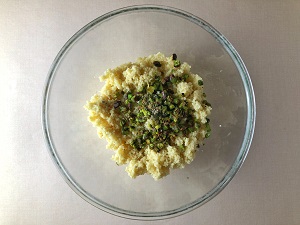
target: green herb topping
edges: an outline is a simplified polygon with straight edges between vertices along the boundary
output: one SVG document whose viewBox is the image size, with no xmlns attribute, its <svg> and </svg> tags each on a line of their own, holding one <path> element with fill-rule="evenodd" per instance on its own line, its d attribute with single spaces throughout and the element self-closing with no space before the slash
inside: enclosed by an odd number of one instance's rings
<svg viewBox="0 0 300 225">
<path fill-rule="evenodd" d="M 185 81 L 189 78 L 189 74 L 183 74 L 180 76 L 174 76 L 173 74 L 164 78 L 157 75 L 149 85 L 144 87 L 141 91 L 132 90 L 125 93 L 123 92 L 117 93 L 113 98 L 113 105 L 112 109 L 119 115 L 120 123 L 120 130 L 122 135 L 126 135 L 133 140 L 130 144 L 134 149 L 139 150 L 146 148 L 148 146 L 152 149 L 158 152 L 168 145 L 180 147 L 178 148 L 184 151 L 184 145 L 177 146 L 175 142 L 176 136 L 186 137 L 191 133 L 200 129 L 202 124 L 194 117 L 194 110 L 189 105 L 184 97 L 184 93 L 177 94 L 175 90 L 176 85 L 180 82 Z M 205 125 L 207 131 L 205 135 L 207 139 L 210 135 L 211 129 L 209 123 L 209 119 L 207 119 L 207 123 Z M 176 67 L 180 66 L 180 62 L 177 58 L 176 54 L 173 54 L 174 66 Z M 157 67 L 161 67 L 161 63 L 157 60 L 152 63 Z M 203 100 L 203 104 L 210 107 L 210 104 L 205 100 Z M 198 84 L 203 85 L 202 80 L 198 80 Z"/>
</svg>

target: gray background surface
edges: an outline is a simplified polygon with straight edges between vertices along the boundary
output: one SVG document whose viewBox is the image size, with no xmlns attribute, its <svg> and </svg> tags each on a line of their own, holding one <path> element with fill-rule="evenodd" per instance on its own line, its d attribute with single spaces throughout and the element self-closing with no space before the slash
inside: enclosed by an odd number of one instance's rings
<svg viewBox="0 0 300 225">
<path fill-rule="evenodd" d="M 94 1 L 90 0 L 64 1 L 41 1 L 1 1 L 0 14 L 0 101 L 0 224 L 167 224 L 245 224 L 278 224 L 293 225 L 300 224 L 300 90 L 300 1 L 245 1 L 162 1 Z M 64 181 L 49 156 L 44 141 L 41 126 L 41 102 L 45 79 L 50 66 L 56 55 L 65 42 L 84 25 L 102 14 L 123 6 L 145 4 L 162 4 L 182 9 L 192 13 L 207 21 L 225 35 L 241 55 L 249 71 L 255 90 L 257 105 L 257 116 L 256 129 L 252 145 L 246 161 L 239 172 L 228 186 L 215 198 L 203 206 L 185 215 L 164 221 L 146 222 L 125 220 L 101 211 L 87 203 L 74 193 Z"/>
</svg>

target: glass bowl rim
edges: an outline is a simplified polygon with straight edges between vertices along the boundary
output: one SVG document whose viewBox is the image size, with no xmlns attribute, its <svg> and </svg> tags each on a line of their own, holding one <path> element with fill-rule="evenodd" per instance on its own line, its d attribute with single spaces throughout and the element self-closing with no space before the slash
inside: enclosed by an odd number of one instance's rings
<svg viewBox="0 0 300 225">
<path fill-rule="evenodd" d="M 226 37 L 204 20 L 190 13 L 173 7 L 158 5 L 134 5 L 111 11 L 98 17 L 83 27 L 68 40 L 61 49 L 55 58 L 51 66 L 46 79 L 46 83 L 44 89 L 41 114 L 42 114 L 42 127 L 45 141 L 52 159 L 66 182 L 70 186 L 72 190 L 85 200 L 94 206 L 104 211 L 117 216 L 129 219 L 142 220 L 153 220 L 166 219 L 181 215 L 191 211 L 201 206 L 213 198 L 224 189 L 238 171 L 243 163 L 248 153 L 253 137 L 255 125 L 256 113 L 255 95 L 250 77 L 245 65 L 238 53 L 229 41 L 225 38 Z M 230 169 L 220 182 L 216 186 L 203 196 L 194 201 L 187 204 L 177 209 L 159 212 L 153 212 L 145 213 L 130 211 L 115 207 L 96 198 L 84 190 L 68 173 L 57 153 L 52 141 L 51 134 L 48 123 L 48 99 L 51 87 L 52 81 L 56 73 L 56 70 L 64 56 L 76 41 L 95 26 L 116 16 L 133 12 L 133 11 L 152 12 L 160 12 L 178 16 L 191 22 L 210 33 L 223 47 L 230 56 L 237 68 L 241 77 L 246 94 L 247 106 L 247 115 L 246 128 L 242 145 L 239 151 L 239 153 Z"/>
</svg>

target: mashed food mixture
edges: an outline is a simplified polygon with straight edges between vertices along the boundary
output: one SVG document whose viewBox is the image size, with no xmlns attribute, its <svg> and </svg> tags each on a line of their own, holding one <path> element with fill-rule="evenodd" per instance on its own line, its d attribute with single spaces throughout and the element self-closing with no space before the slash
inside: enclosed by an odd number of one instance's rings
<svg viewBox="0 0 300 225">
<path fill-rule="evenodd" d="M 191 66 L 178 60 L 176 54 L 166 58 L 161 52 L 147 57 L 138 58 L 136 62 L 123 64 L 113 69 L 108 69 L 99 81 L 106 81 L 99 94 L 94 95 L 85 107 L 89 112 L 89 120 L 96 128 L 100 138 L 105 138 L 108 143 L 107 148 L 114 150 L 113 160 L 119 165 L 127 164 L 126 171 L 130 177 L 135 178 L 140 175 L 148 173 L 156 180 L 168 175 L 171 168 L 182 168 L 193 161 L 196 151 L 205 138 L 210 136 L 210 128 L 208 116 L 212 110 L 211 106 L 206 100 L 206 96 L 203 90 L 203 82 L 201 77 L 190 72 Z"/>
</svg>

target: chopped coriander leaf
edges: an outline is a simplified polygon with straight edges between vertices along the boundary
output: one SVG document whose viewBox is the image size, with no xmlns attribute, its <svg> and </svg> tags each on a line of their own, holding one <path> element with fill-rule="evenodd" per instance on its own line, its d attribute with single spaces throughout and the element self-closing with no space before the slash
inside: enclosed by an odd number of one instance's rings
<svg viewBox="0 0 300 225">
<path fill-rule="evenodd" d="M 127 94 L 127 99 L 129 99 L 129 100 L 134 96 L 130 93 Z"/>
<path fill-rule="evenodd" d="M 201 86 L 203 85 L 203 81 L 202 80 L 198 80 L 198 85 Z"/>
<path fill-rule="evenodd" d="M 181 64 L 179 60 L 174 60 L 174 67 L 179 67 Z"/>
<path fill-rule="evenodd" d="M 210 137 L 211 133 L 212 132 L 208 132 L 205 134 L 205 138 L 206 138 Z"/>
<path fill-rule="evenodd" d="M 177 83 L 178 79 L 177 78 L 173 76 L 172 78 L 171 76 L 171 81 L 173 84 Z"/>
<path fill-rule="evenodd" d="M 189 76 L 188 74 L 184 74 L 183 77 L 184 80 L 186 81 Z"/>
<path fill-rule="evenodd" d="M 181 146 L 180 144 L 179 149 L 183 151 L 184 150 L 184 146 L 182 144 Z"/>
</svg>

